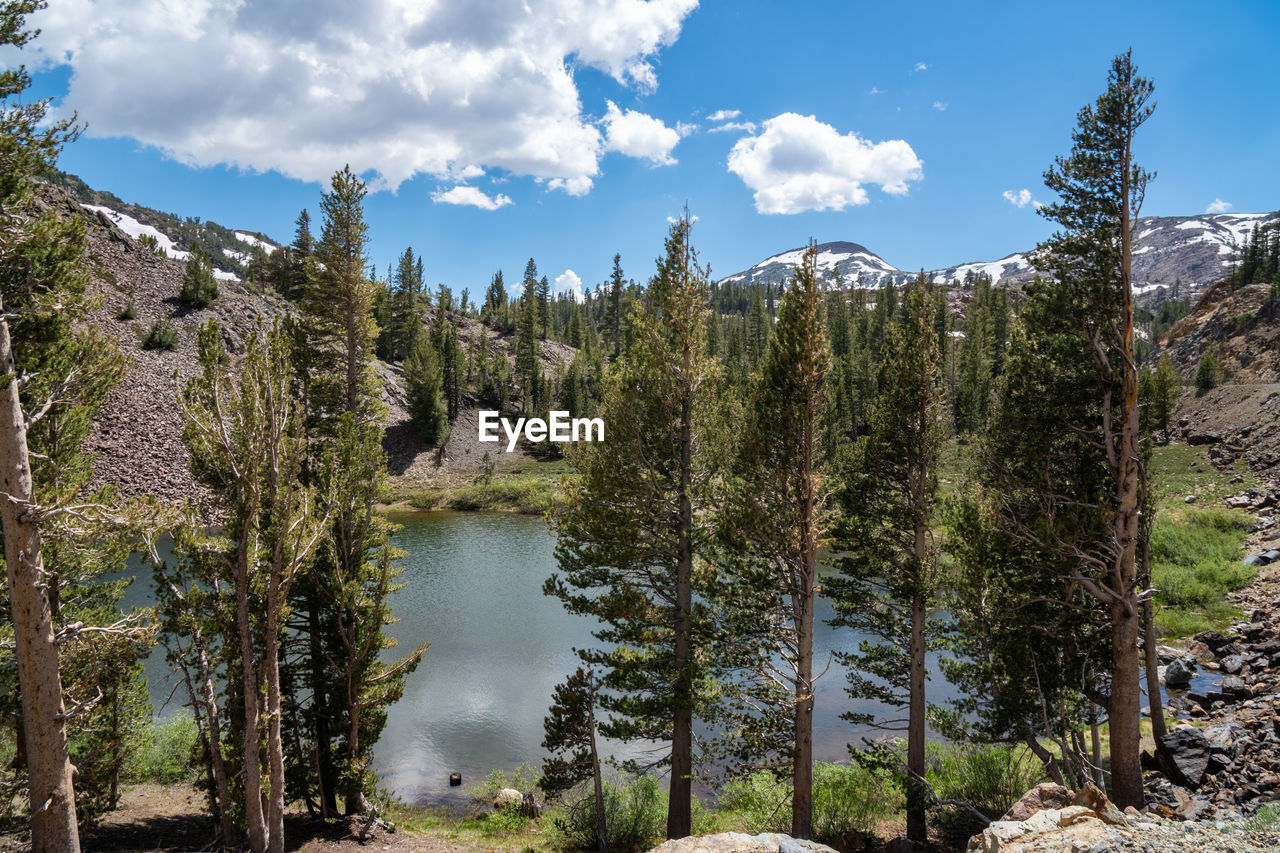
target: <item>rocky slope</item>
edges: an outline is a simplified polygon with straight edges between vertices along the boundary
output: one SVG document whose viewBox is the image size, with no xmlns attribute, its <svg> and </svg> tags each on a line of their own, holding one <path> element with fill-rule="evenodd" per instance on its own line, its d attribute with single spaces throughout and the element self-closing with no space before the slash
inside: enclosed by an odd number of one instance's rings
<svg viewBox="0 0 1280 853">
<path fill-rule="evenodd" d="M 1210 344 L 1217 350 L 1223 380 L 1235 383 L 1271 383 L 1280 381 L 1280 300 L 1273 298 L 1271 284 L 1262 283 L 1233 288 L 1228 282 L 1219 282 L 1207 291 L 1190 314 L 1182 319 L 1169 332 L 1161 346 L 1180 367 L 1185 379 L 1193 379 L 1198 361 Z"/>
<path fill-rule="evenodd" d="M 189 498 L 207 510 L 211 498 L 192 478 L 182 434 L 182 416 L 177 403 L 179 390 L 200 371 L 196 356 L 197 330 L 210 319 L 218 321 L 226 348 L 233 358 L 243 351 L 245 340 L 257 327 L 296 310 L 288 301 L 224 277 L 219 283 L 219 297 L 206 309 L 190 310 L 176 300 L 185 266 L 181 260 L 160 256 L 122 229 L 109 213 L 90 210 L 56 187 L 43 187 L 41 204 L 64 215 L 85 214 L 89 239 L 90 296 L 98 302 L 88 320 L 112 338 L 131 362 L 127 374 L 111 392 L 93 427 L 85 446 L 96 455 L 96 484 L 115 483 L 124 497 L 154 495 L 171 506 Z M 483 452 L 472 452 L 476 435 L 474 406 L 463 413 L 443 454 L 423 442 L 410 422 L 399 366 L 377 362 L 388 410 L 385 447 L 395 490 L 402 491 L 453 476 L 464 476 L 479 465 Z M 471 319 L 461 319 L 460 338 L 464 345 L 478 335 L 490 352 L 501 352 L 514 362 L 514 338 L 501 335 Z M 141 342 L 154 322 L 168 319 L 180 339 L 176 351 L 142 350 Z M 568 364 L 575 352 L 571 348 L 554 342 L 543 345 L 543 367 L 548 374 Z M 119 319 L 131 301 L 136 315 L 133 319 Z"/>
</svg>

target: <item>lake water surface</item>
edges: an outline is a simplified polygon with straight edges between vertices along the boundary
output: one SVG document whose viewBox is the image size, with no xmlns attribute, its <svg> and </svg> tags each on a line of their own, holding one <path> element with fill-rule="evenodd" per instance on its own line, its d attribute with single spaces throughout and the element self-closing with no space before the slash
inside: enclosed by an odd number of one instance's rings
<svg viewBox="0 0 1280 853">
<path fill-rule="evenodd" d="M 518 515 L 459 513 L 411 513 L 392 517 L 403 528 L 394 535 L 394 544 L 408 553 L 401 563 L 405 587 L 393 595 L 391 608 L 400 621 L 388 630 L 400 643 L 391 653 L 405 654 L 421 643 L 431 644 L 418 669 L 408 679 L 402 699 L 390 708 L 387 725 L 375 749 L 374 767 L 389 788 L 410 803 L 459 803 L 463 793 L 447 785 L 450 772 L 461 772 L 467 785 L 480 781 L 493 768 L 509 772 L 524 761 L 538 767 L 542 758 L 543 721 L 554 687 L 579 664 L 572 649 L 591 645 L 594 620 L 565 613 L 558 599 L 542 595 L 542 583 L 556 569 L 553 537 L 542 519 Z M 846 744 L 876 732 L 857 728 L 840 719 L 842 712 L 873 710 L 846 697 L 843 669 L 835 663 L 815 687 L 814 758 L 826 761 L 848 760 Z M 854 651 L 863 637 L 847 629 L 831 629 L 823 621 L 834 614 L 829 602 L 818 600 L 814 669 L 821 671 L 833 651 Z M 176 713 L 184 696 L 165 704 L 174 684 L 158 649 L 146 664 L 153 700 L 159 714 Z M 145 604 L 150 600 L 151 572 L 139 568 L 125 604 Z M 930 658 L 929 701 L 938 703 L 954 695 Z"/>
</svg>

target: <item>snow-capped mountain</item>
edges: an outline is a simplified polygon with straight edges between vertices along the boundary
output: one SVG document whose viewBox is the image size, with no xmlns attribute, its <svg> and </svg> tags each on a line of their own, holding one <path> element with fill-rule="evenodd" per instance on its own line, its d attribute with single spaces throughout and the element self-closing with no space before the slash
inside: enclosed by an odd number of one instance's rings
<svg viewBox="0 0 1280 853">
<path fill-rule="evenodd" d="M 883 276 L 898 278 L 904 274 L 862 245 L 848 242 L 831 242 L 818 245 L 818 269 L 824 276 L 834 279 L 837 275 L 849 284 L 855 283 L 861 274 L 868 285 L 879 285 Z M 795 265 L 799 263 L 805 250 L 803 247 L 771 256 L 745 271 L 721 280 L 730 283 L 754 283 L 766 281 L 780 282 L 790 276 Z"/>
<path fill-rule="evenodd" d="M 1227 213 L 1177 217 L 1141 217 L 1137 222 L 1134 258 L 1134 284 L 1142 291 L 1152 291 L 1180 280 L 1189 287 L 1207 284 L 1222 278 L 1240 249 L 1246 244 L 1253 228 L 1280 220 L 1280 214 Z M 891 281 L 898 285 L 915 277 L 912 267 L 897 268 L 863 246 L 845 241 L 819 244 L 819 271 L 832 278 L 837 271 L 847 285 L 854 283 L 861 272 L 867 286 L 883 286 Z M 965 263 L 926 272 L 937 283 L 955 283 L 964 280 L 968 273 L 989 275 L 995 282 L 1016 283 L 1032 280 L 1036 272 L 1027 252 L 1017 252 L 994 261 Z M 788 277 L 804 251 L 803 247 L 773 255 L 748 269 L 721 280 L 736 283 L 780 283 Z"/>
</svg>

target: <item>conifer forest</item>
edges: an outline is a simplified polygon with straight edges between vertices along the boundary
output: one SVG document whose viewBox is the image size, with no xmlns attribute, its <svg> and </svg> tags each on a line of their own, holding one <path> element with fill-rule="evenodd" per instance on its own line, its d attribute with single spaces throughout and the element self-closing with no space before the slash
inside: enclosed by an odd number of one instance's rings
<svg viewBox="0 0 1280 853">
<path fill-rule="evenodd" d="M 1034 207 L 1047 233 L 1012 276 L 990 263 L 947 275 L 843 270 L 814 239 L 765 273 L 715 277 L 698 241 L 711 216 L 686 203 L 644 260 L 596 243 L 580 247 L 610 273 L 576 290 L 533 259 L 469 287 L 432 282 L 439 249 L 406 246 L 388 263 L 377 257 L 370 198 L 385 188 L 361 169 L 336 161 L 286 243 L 128 205 L 61 170 L 87 129 L 15 64 L 0 73 L 0 505 L 7 577 L 0 601 L 0 850 L 389 850 L 940 850 L 1280 850 L 1280 592 L 1265 567 L 1280 558 L 1274 538 L 1280 350 L 1280 217 L 1256 219 L 1214 274 L 1151 284 L 1153 222 L 1143 203 L 1160 180 L 1145 136 L 1161 114 L 1137 49 L 1094 69 L 1092 97 L 1066 116 Z M 532 516 L 510 539 L 552 540 L 522 621 L 547 605 L 584 634 L 553 637 L 543 665 L 556 685 L 491 713 L 532 724 L 534 744 L 447 781 L 454 766 L 413 767 L 415 707 L 472 694 L 471 679 L 427 680 L 460 639 L 424 584 L 459 568 L 423 534 L 446 511 L 493 520 Z M 167 390 L 173 447 L 144 423 L 116 441 L 118 402 Z M 20 57 L 45 38 L 30 22 L 43 0 L 0 1 L 0 46 Z M 161 456 L 174 491 L 152 490 L 110 460 Z M 515 653 L 492 644 L 465 647 L 474 658 Z M 431 796 L 397 779 L 431 775 Z M 494 572 L 529 572 L 523 556 Z M 136 393 L 138 364 L 155 379 Z"/>
</svg>

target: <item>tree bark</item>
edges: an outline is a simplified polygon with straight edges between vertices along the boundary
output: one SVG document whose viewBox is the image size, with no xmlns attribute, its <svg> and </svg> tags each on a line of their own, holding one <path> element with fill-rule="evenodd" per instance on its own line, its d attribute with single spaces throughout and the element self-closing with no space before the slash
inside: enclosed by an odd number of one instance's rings
<svg viewBox="0 0 1280 853">
<path fill-rule="evenodd" d="M 919 843 L 927 842 L 926 798 L 923 783 L 926 768 L 925 743 L 925 639 L 926 603 L 922 594 L 913 598 L 911 609 L 909 706 L 907 761 L 908 778 L 907 791 L 907 837 Z"/>
<path fill-rule="evenodd" d="M 196 642 L 203 703 L 206 713 L 211 761 L 219 806 L 218 813 L 224 845 L 231 845 L 237 843 L 239 834 L 231 815 L 229 786 L 226 769 L 221 750 L 221 734 L 218 705 L 210 671 L 208 655 L 201 638 L 197 637 Z"/>
<path fill-rule="evenodd" d="M 281 606 L 280 565 L 274 565 L 267 598 L 263 658 L 265 672 L 268 732 L 267 752 L 270 784 L 267 812 L 268 853 L 284 853 L 284 833 L 283 818 L 285 806 L 283 744 L 281 725 L 281 700 L 278 639 L 278 619 Z"/>
<path fill-rule="evenodd" d="M 247 550 L 249 533 L 246 529 L 239 537 L 235 580 L 237 621 L 242 667 L 244 718 L 244 754 L 243 770 L 245 789 L 245 815 L 250 846 L 254 853 L 267 853 L 268 830 L 263 809 L 262 795 L 259 690 L 252 633 L 249 619 L 248 560 Z M 253 520 L 245 520 L 245 525 L 251 525 Z"/>
<path fill-rule="evenodd" d="M 40 527 L 27 516 L 27 506 L 35 502 L 34 485 L 30 468 L 25 414 L 21 405 L 15 360 L 8 322 L 0 318 L 0 366 L 5 372 L 0 400 L 0 506 L 21 701 L 25 753 L 29 782 L 33 853 L 76 853 L 80 850 L 73 785 L 73 769 L 68 752 L 58 654 L 48 580 L 43 569 Z"/>
<path fill-rule="evenodd" d="M 692 487 L 692 418 L 693 390 L 690 377 L 693 355 L 686 337 L 683 355 L 683 393 L 681 402 L 679 516 L 678 547 L 676 571 L 676 608 L 674 629 L 674 649 L 675 685 L 667 834 L 668 838 L 682 838 L 691 834 L 693 684 L 690 670 L 692 617 L 693 517 L 690 492 Z"/>
</svg>

